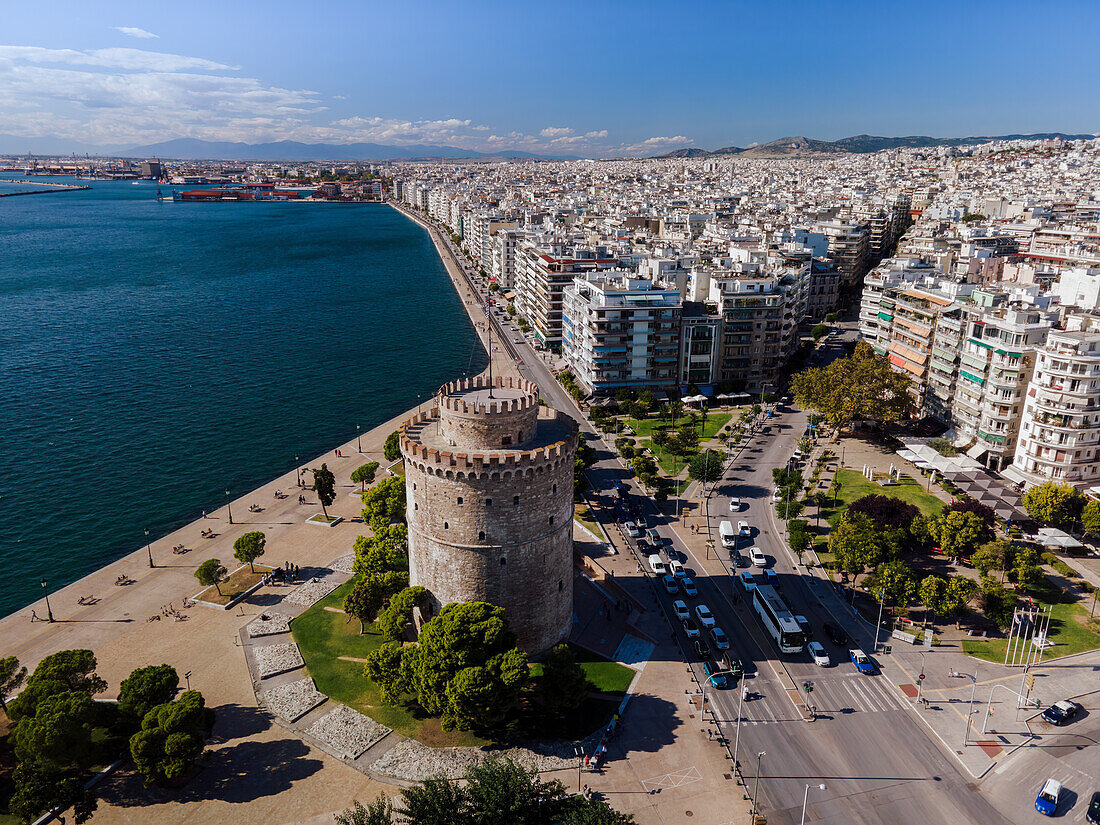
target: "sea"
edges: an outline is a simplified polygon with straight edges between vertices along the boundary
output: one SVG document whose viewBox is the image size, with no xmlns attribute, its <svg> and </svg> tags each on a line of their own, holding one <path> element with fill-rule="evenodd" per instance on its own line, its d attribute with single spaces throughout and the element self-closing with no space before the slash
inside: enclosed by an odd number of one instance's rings
<svg viewBox="0 0 1100 825">
<path fill-rule="evenodd" d="M 426 399 L 444 382 L 485 369 L 486 356 L 426 231 L 386 204 L 160 203 L 155 182 L 90 182 L 92 189 L 0 198 L 0 502 L 5 522 L 0 534 L 0 616 L 19 610 L 42 596 L 42 581 L 51 591 L 147 544 L 165 534 L 236 497 L 338 446 Z M 0 192 L 34 188 L 0 182 Z M 88 183 L 64 178 L 37 178 L 54 182 Z"/>
</svg>

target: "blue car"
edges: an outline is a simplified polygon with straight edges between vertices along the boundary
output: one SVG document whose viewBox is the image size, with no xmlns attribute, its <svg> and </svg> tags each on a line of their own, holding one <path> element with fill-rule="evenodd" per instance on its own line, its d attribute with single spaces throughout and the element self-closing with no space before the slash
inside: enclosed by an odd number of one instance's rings
<svg viewBox="0 0 1100 825">
<path fill-rule="evenodd" d="M 1061 783 L 1054 779 L 1047 779 L 1036 798 L 1035 805 L 1036 810 L 1041 814 L 1045 816 L 1054 816 L 1056 812 L 1062 787 Z"/>
<path fill-rule="evenodd" d="M 764 571 L 764 579 L 766 584 L 775 587 L 780 587 L 779 578 L 776 572 L 773 568 L 766 568 Z"/>
<path fill-rule="evenodd" d="M 875 667 L 871 659 L 860 649 L 851 649 L 849 652 L 851 660 L 861 674 L 868 675 L 873 675 L 875 671 Z"/>
</svg>

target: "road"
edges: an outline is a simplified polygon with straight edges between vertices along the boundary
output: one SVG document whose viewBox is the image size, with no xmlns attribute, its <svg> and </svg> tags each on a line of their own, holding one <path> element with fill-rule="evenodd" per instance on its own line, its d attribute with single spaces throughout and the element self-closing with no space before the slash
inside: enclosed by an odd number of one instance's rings
<svg viewBox="0 0 1100 825">
<path fill-rule="evenodd" d="M 691 607 L 706 602 L 731 641 L 731 653 L 747 663 L 740 727 L 736 724 L 740 689 L 709 689 L 709 699 L 723 734 L 736 749 L 749 794 L 755 789 L 756 755 L 762 752 L 758 804 L 770 823 L 798 823 L 807 785 L 811 786 L 806 822 L 923 825 L 937 823 L 996 825 L 1011 822 L 990 804 L 918 721 L 897 688 L 880 675 L 860 676 L 848 660 L 847 649 L 830 644 L 820 629 L 826 620 L 840 626 L 867 651 L 875 648 L 864 629 L 829 616 L 812 589 L 828 586 L 799 574 L 771 502 L 773 467 L 784 466 L 806 428 L 806 414 L 782 405 L 740 446 L 705 504 L 710 531 L 718 548 L 718 559 L 699 559 L 679 534 L 679 521 L 662 512 L 628 476 L 621 462 L 582 416 L 542 359 L 528 343 L 516 344 L 517 331 L 502 313 L 491 313 L 496 336 L 519 363 L 520 374 L 538 384 L 548 405 L 575 415 L 598 456 L 588 473 L 595 495 L 610 490 L 617 479 L 626 484 L 665 543 L 666 554 L 681 559 L 697 583 L 699 594 L 695 599 L 656 588 L 688 661 L 698 659 L 672 612 L 672 599 L 684 598 Z M 781 591 L 794 613 L 805 616 L 834 661 L 830 668 L 816 667 L 805 653 L 781 656 L 763 630 L 747 599 L 734 596 L 733 571 L 718 539 L 718 524 L 725 519 L 748 521 L 752 527 L 751 543 L 763 551 L 779 575 Z M 851 327 L 825 342 L 810 361 L 823 363 L 842 354 L 855 333 Z M 818 710 L 812 722 L 798 691 L 807 679 L 815 685 L 810 701 Z M 484 300 L 488 290 L 471 265 L 463 264 L 468 279 Z M 729 498 L 740 497 L 742 511 L 730 513 Z M 693 663 L 702 682 L 701 663 Z"/>
</svg>

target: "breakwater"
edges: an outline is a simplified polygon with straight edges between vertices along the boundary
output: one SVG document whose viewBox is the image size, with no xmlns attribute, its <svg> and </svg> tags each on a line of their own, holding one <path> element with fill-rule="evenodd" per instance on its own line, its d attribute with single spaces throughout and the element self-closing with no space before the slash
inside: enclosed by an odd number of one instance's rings
<svg viewBox="0 0 1100 825">
<path fill-rule="evenodd" d="M 14 184 L 43 187 L 39 189 L 11 192 L 0 192 L 0 197 L 9 197 L 27 195 L 90 190 L 92 187 L 88 185 L 70 184 L 64 184 L 34 181 L 23 179 L 12 179 L 2 178 L 0 182 L 7 184 Z"/>
</svg>

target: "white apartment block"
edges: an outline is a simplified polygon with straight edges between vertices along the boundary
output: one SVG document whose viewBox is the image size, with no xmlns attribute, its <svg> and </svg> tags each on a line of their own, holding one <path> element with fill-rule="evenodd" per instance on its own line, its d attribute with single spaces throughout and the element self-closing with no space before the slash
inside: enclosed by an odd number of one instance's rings
<svg viewBox="0 0 1100 825">
<path fill-rule="evenodd" d="M 519 316 L 525 318 L 540 341 L 548 347 L 555 348 L 561 344 L 562 335 L 563 292 L 577 274 L 616 268 L 620 259 L 611 255 L 605 247 L 589 249 L 561 244 L 540 245 L 528 240 L 520 246 L 516 257 L 515 306 Z"/>
</svg>

